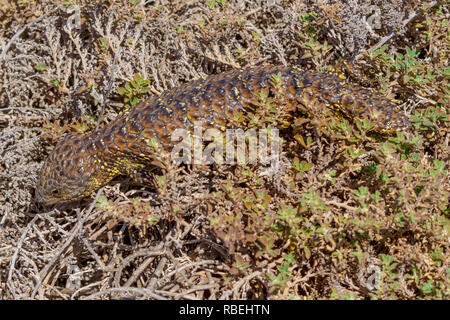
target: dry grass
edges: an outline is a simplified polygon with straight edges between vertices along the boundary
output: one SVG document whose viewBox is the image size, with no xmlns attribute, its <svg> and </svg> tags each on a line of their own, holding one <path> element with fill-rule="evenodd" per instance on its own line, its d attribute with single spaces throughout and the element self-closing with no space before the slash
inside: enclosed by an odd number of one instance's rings
<svg viewBox="0 0 450 320">
<path fill-rule="evenodd" d="M 70 1 L 80 9 L 80 29 L 69 29 L 66 22 L 74 13 L 64 4 L 46 0 L 0 1 L 0 299 L 84 299 L 132 297 L 142 299 L 449 299 L 449 136 L 448 127 L 449 84 L 449 13 L 447 0 L 431 8 L 422 8 L 419 1 L 251 1 L 238 0 L 178 1 Z M 241 66 L 269 63 L 292 65 L 323 71 L 344 61 L 354 60 L 347 74 L 351 81 L 374 88 L 399 103 L 415 125 L 394 138 L 368 136 L 364 124 L 352 126 L 317 107 L 313 100 L 305 104 L 311 117 L 284 136 L 282 171 L 275 177 L 260 176 L 258 167 L 176 167 L 160 181 L 159 194 L 120 180 L 106 187 L 93 197 L 70 207 L 58 207 L 46 212 L 32 203 L 37 170 L 61 134 L 72 130 L 85 131 L 112 120 L 123 107 L 124 99 L 116 90 L 139 74 L 149 81 L 149 93 L 139 98 L 151 96 L 205 74 L 213 74 Z M 366 24 L 379 7 L 379 24 Z"/>
</svg>

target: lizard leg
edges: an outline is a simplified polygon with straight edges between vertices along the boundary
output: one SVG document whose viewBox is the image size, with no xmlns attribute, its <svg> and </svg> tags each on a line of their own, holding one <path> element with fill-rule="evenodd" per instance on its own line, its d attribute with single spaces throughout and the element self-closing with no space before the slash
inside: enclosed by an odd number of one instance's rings
<svg viewBox="0 0 450 320">
<path fill-rule="evenodd" d="M 140 168 L 138 169 L 133 170 L 132 174 L 130 174 L 131 177 L 136 183 L 154 188 L 156 188 L 156 181 L 155 177 L 150 171 L 145 169 Z"/>
</svg>

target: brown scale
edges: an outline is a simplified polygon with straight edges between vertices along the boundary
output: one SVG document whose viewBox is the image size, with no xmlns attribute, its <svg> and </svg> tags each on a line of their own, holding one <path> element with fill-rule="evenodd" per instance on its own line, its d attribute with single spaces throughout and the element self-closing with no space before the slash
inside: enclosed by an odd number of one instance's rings
<svg viewBox="0 0 450 320">
<path fill-rule="evenodd" d="M 43 165 L 36 190 L 36 201 L 46 204 L 51 204 L 83 198 L 107 183 L 117 175 L 129 175 L 140 183 L 151 183 L 153 178 L 151 172 L 159 156 L 150 142 L 154 139 L 167 151 L 173 147 L 170 137 L 173 131 L 178 128 L 183 128 L 193 132 L 194 122 L 202 120 L 204 128 L 212 128 L 222 129 L 231 125 L 230 119 L 236 111 L 247 114 L 254 111 L 252 102 L 257 100 L 254 95 L 271 88 L 271 76 L 281 73 L 282 79 L 281 93 L 287 101 L 287 105 L 295 106 L 304 101 L 303 97 L 314 98 L 325 105 L 342 112 L 350 119 L 366 117 L 378 124 L 376 130 L 383 132 L 390 132 L 404 128 L 409 124 L 394 104 L 385 98 L 374 95 L 371 90 L 349 83 L 334 75 L 292 68 L 269 66 L 262 66 L 232 71 L 196 80 L 165 92 L 158 97 L 151 98 L 138 104 L 121 115 L 108 125 L 90 134 L 67 135 L 55 148 Z"/>
</svg>

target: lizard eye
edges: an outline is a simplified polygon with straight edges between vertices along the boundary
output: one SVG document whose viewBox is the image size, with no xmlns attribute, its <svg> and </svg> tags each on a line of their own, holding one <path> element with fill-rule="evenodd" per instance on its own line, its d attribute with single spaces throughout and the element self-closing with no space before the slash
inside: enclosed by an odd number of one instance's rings
<svg viewBox="0 0 450 320">
<path fill-rule="evenodd" d="M 51 194 L 54 196 L 58 195 L 59 191 L 58 189 L 53 189 L 55 190 L 52 190 Z"/>
</svg>

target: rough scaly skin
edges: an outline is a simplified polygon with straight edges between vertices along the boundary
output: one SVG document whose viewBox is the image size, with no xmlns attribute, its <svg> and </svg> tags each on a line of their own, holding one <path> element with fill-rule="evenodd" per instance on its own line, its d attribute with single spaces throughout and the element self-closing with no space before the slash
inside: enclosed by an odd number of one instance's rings
<svg viewBox="0 0 450 320">
<path fill-rule="evenodd" d="M 204 128 L 217 128 L 222 130 L 230 124 L 230 120 L 235 112 L 254 113 L 255 94 L 260 93 L 262 89 L 273 90 L 271 76 L 281 74 L 281 85 L 282 95 L 289 101 L 298 104 L 305 98 L 314 98 L 326 106 L 342 111 L 349 119 L 368 118 L 378 125 L 376 130 L 387 132 L 404 128 L 408 123 L 397 107 L 388 100 L 375 94 L 371 90 L 347 82 L 335 75 L 284 67 L 262 66 L 236 70 L 193 81 L 168 91 L 157 97 L 151 98 L 136 105 L 99 130 L 90 134 L 73 134 L 60 141 L 44 163 L 36 190 L 36 201 L 47 205 L 80 199 L 92 193 L 118 175 L 129 175 L 139 182 L 148 183 L 151 178 L 150 171 L 158 157 L 151 142 L 157 141 L 166 151 L 173 147 L 170 134 L 177 128 L 192 130 L 194 121 L 203 120 Z"/>
</svg>

